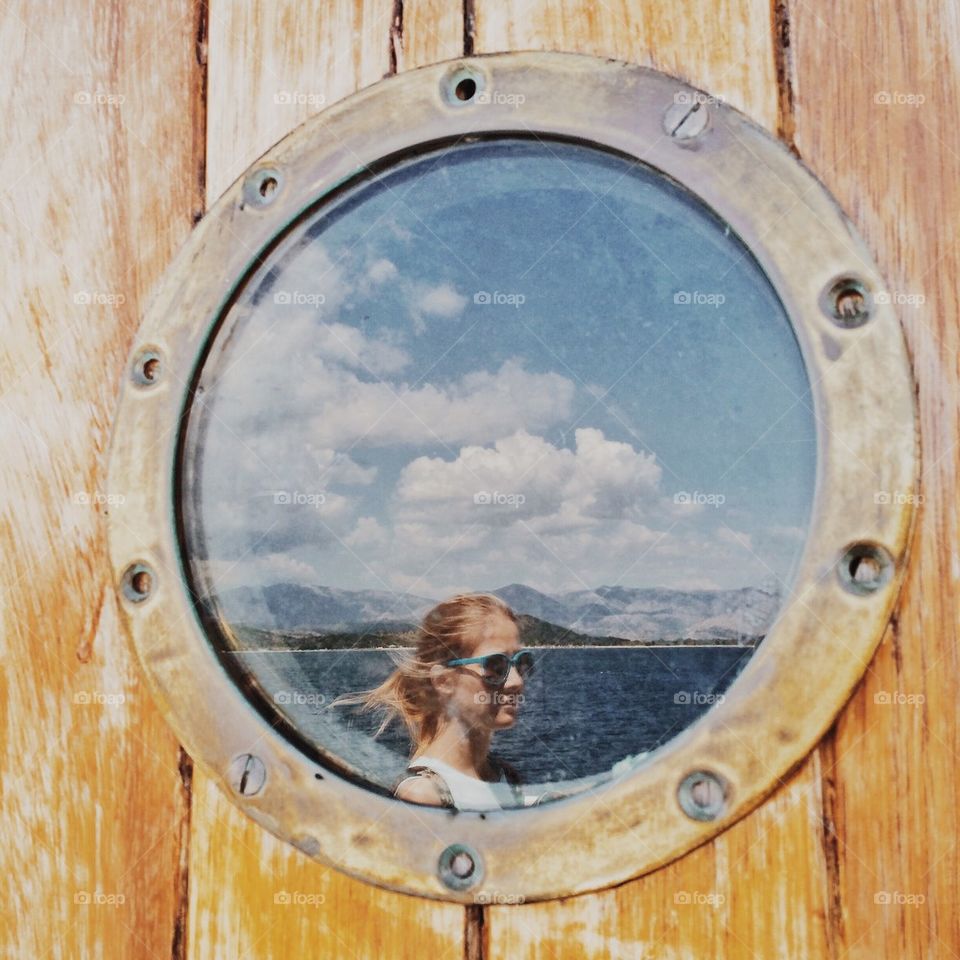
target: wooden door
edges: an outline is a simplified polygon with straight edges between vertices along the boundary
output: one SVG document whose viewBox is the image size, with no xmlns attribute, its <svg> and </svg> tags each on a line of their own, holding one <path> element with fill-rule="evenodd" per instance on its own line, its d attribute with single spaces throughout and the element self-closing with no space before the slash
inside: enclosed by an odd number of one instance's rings
<svg viewBox="0 0 960 960">
<path fill-rule="evenodd" d="M 955 120 L 960 71 L 960 9 L 953 1 L 865 4 L 847 0 L 608 0 L 594 5 L 558 0 L 274 0 L 80 0 L 65 5 L 10 0 L 1 16 L 4 119 L 0 373 L 2 437 L 3 790 L 3 954 L 12 957 L 233 957 L 455 958 L 956 957 L 960 951 L 958 820 L 958 496 L 959 379 L 956 284 L 960 203 L 960 149 Z M 901 601 L 865 678 L 823 741 L 762 806 L 712 841 L 666 867 L 615 889 L 552 903 L 465 908 L 382 891 L 318 865 L 248 820 L 192 764 L 151 702 L 120 624 L 106 554 L 104 516 L 124 503 L 105 500 L 106 448 L 124 362 L 149 291 L 208 204 L 254 159 L 308 115 L 389 73 L 471 53 L 528 49 L 579 51 L 658 67 L 725 99 L 779 137 L 832 190 L 872 249 L 898 305 L 917 380 L 923 453 L 922 502 Z"/>
</svg>

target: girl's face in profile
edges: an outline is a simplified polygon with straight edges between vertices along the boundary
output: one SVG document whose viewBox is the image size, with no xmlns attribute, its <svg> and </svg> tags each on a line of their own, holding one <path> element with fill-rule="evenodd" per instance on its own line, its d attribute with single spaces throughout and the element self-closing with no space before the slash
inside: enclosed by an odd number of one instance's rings
<svg viewBox="0 0 960 960">
<path fill-rule="evenodd" d="M 471 728 L 506 729 L 516 722 L 524 681 L 513 664 L 502 687 L 491 686 L 483 680 L 483 664 L 475 663 L 446 668 L 438 679 L 438 688 L 445 700 L 447 712 L 459 716 Z M 503 652 L 511 657 L 520 648 L 518 626 L 506 616 L 495 615 L 485 619 L 478 630 L 477 641 L 472 650 L 463 652 L 465 657 L 474 657 Z"/>
</svg>

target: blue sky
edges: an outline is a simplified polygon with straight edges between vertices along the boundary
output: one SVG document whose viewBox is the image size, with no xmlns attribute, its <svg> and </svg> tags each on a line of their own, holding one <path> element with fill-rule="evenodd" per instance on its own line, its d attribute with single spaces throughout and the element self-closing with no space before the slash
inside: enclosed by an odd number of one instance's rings
<svg viewBox="0 0 960 960">
<path fill-rule="evenodd" d="M 803 543 L 813 493 L 816 449 L 812 403 L 798 346 L 777 297 L 737 237 L 685 192 L 643 166 L 581 145 L 511 140 L 468 144 L 411 160 L 346 195 L 336 206 L 297 229 L 243 291 L 226 322 L 215 367 L 205 374 L 206 415 L 200 500 L 210 572 L 222 588 L 290 580 L 355 589 L 402 590 L 435 599 L 462 589 L 491 589 L 516 580 L 550 593 L 608 584 L 720 589 L 788 579 Z M 684 491 L 699 502 L 676 502 Z"/>
</svg>

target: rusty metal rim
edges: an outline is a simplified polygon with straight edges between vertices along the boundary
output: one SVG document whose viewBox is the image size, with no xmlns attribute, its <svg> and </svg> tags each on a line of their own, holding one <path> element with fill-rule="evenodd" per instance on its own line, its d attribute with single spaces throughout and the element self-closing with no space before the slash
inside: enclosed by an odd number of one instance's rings
<svg viewBox="0 0 960 960">
<path fill-rule="evenodd" d="M 576 894 L 622 882 L 669 862 L 729 826 L 763 800 L 813 747 L 848 699 L 880 640 L 902 582 L 918 484 L 919 448 L 912 377 L 899 322 L 868 251 L 825 188 L 783 146 L 741 113 L 670 76 L 637 66 L 575 54 L 512 53 L 457 59 L 389 78 L 330 107 L 279 142 L 226 191 L 195 230 L 156 290 L 137 337 L 112 436 L 109 491 L 125 495 L 124 507 L 109 516 L 110 556 L 121 611 L 154 696 L 185 748 L 243 810 L 277 836 L 351 875 L 397 891 L 460 902 L 523 902 Z M 194 613 L 180 559 L 173 494 L 177 429 L 199 356 L 235 286 L 258 255 L 320 198 L 378 161 L 451 136 L 513 132 L 589 141 L 634 157 L 686 186 L 733 227 L 765 270 L 792 322 L 813 388 L 818 435 L 817 478 L 811 525 L 791 594 L 766 639 L 720 702 L 639 767 L 586 794 L 533 809 L 482 814 L 423 808 L 379 795 L 312 761 L 265 722 L 222 668 Z M 854 589 L 838 566 L 860 543 L 885 573 L 875 590 Z M 444 857 L 465 848 L 475 860 L 474 881 L 444 879 Z M 830 296 L 852 287 L 863 314 L 830 310 Z M 700 782 L 718 790 L 700 807 L 689 785 Z"/>
</svg>

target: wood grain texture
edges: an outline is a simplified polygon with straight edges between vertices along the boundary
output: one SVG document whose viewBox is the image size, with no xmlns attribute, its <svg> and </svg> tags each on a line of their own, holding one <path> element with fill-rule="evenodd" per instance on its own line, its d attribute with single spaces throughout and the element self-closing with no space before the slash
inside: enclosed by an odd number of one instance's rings
<svg viewBox="0 0 960 960">
<path fill-rule="evenodd" d="M 4 904 L 0 912 L 0 954 L 6 957 L 167 957 L 177 939 L 180 912 L 179 863 L 189 801 L 181 779 L 178 745 L 150 699 L 119 623 L 106 551 L 104 511 L 122 515 L 123 502 L 104 504 L 107 443 L 123 367 L 147 292 L 191 227 L 192 215 L 202 204 L 197 175 L 204 148 L 199 114 L 201 73 L 195 50 L 197 15 L 193 0 L 161 0 L 129 7 L 110 0 L 87 0 L 65 5 L 24 2 L 5 3 L 0 25 L 0 75 L 4 94 L 0 250 L 4 262 L 0 354 L 0 433 L 4 441 L 0 463 L 3 666 L 0 706 L 3 731 L 2 791 Z"/>
<path fill-rule="evenodd" d="M 686 0 L 682 3 L 651 3 L 638 0 L 605 0 L 599 3 L 581 3 L 576 0 L 475 0 L 474 48 L 477 54 L 511 50 L 564 50 L 629 61 L 670 73 L 721 98 L 770 129 L 776 129 L 778 106 L 776 67 L 771 46 L 771 0 Z"/>
<path fill-rule="evenodd" d="M 188 956 L 213 960 L 225 957 L 285 958 L 295 956 L 361 958 L 461 958 L 464 951 L 464 908 L 384 891 L 323 866 L 273 836 L 239 812 L 210 779 L 198 769 L 194 778 L 189 879 L 190 898 Z M 209 52 L 208 202 L 212 202 L 247 165 L 308 116 L 357 89 L 381 79 L 386 73 L 457 54 L 462 40 L 462 20 L 437 14 L 441 7 L 427 3 L 358 2 L 306 3 L 299 0 L 278 3 L 213 1 L 210 11 Z"/>
<path fill-rule="evenodd" d="M 960 738 L 957 707 L 960 562 L 958 496 L 960 382 L 957 290 L 960 190 L 956 105 L 960 89 L 960 11 L 956 3 L 915 2 L 903 6 L 805 0 L 787 3 L 795 105 L 795 143 L 800 154 L 844 206 L 874 253 L 898 310 L 915 368 L 922 443 L 921 505 L 907 577 L 895 617 L 865 679 L 838 723 L 829 749 L 837 758 L 832 783 L 838 872 L 833 908 L 836 955 L 857 958 L 888 956 L 946 960 L 960 956 L 960 816 Z"/>
</svg>

